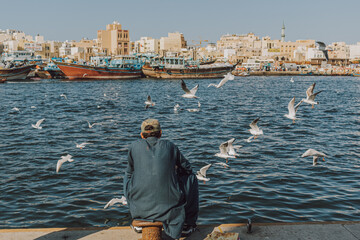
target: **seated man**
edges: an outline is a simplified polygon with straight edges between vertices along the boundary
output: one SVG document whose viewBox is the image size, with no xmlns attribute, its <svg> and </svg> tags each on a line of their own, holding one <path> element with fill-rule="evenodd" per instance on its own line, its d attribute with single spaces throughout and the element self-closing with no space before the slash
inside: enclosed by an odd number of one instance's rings
<svg viewBox="0 0 360 240">
<path fill-rule="evenodd" d="M 173 143 L 167 140 L 160 140 L 162 132 L 158 120 L 154 119 L 146 119 L 141 126 L 141 138 L 130 145 L 128 155 L 128 164 L 124 180 L 124 189 L 131 215 L 133 219 L 142 220 L 159 221 L 163 223 L 164 230 L 167 235 L 175 239 L 180 238 L 181 234 L 188 235 L 195 230 L 199 209 L 199 205 L 198 184 L 196 176 L 192 173 L 192 169 L 190 163 Z"/>
</svg>

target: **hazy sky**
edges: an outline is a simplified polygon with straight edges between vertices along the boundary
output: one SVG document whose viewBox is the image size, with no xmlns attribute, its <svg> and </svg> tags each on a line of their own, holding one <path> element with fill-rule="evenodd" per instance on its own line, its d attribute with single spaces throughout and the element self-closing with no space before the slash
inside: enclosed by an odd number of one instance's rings
<svg viewBox="0 0 360 240">
<path fill-rule="evenodd" d="M 260 37 L 269 36 L 273 39 L 280 39 L 282 23 L 285 22 L 286 32 L 286 41 L 294 41 L 300 39 L 313 39 L 329 43 L 339 41 L 343 41 L 350 45 L 360 41 L 359 15 L 360 11 L 360 0 L 221 0 L 129 0 L 125 1 L 117 0 L 59 0 L 55 1 L 47 0 L 0 0 L 1 11 L 0 18 L 0 29 L 17 29 L 34 36 L 38 34 L 43 35 L 46 40 L 79 40 L 85 38 L 93 39 L 97 37 L 97 30 L 105 29 L 107 24 L 111 23 L 115 20 L 121 23 L 123 28 L 129 30 L 131 41 L 137 40 L 143 36 L 158 38 L 166 36 L 168 32 L 181 31 L 190 45 L 195 40 L 205 39 L 215 43 L 223 34 L 245 34 L 251 32 Z"/>
</svg>

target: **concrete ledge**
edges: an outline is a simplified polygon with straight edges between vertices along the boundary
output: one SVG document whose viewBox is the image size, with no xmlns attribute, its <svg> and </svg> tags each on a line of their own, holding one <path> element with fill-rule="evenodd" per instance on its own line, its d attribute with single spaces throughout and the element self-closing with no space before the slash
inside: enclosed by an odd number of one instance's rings
<svg viewBox="0 0 360 240">
<path fill-rule="evenodd" d="M 288 240 L 295 239 L 318 240 L 360 240 L 360 221 L 354 222 L 317 222 L 283 223 L 252 223 L 252 234 L 247 234 L 246 223 L 236 224 L 205 225 L 199 226 L 199 231 L 194 232 L 190 237 L 181 239 L 186 240 L 198 240 L 206 238 L 207 235 L 214 231 L 225 232 L 238 232 L 241 240 Z M 0 229 L 0 240 L 51 240 L 55 239 L 66 240 L 136 240 L 141 238 L 141 234 L 137 234 L 129 227 L 120 227 L 102 228 L 92 227 L 90 228 L 52 228 L 30 229 Z"/>
</svg>

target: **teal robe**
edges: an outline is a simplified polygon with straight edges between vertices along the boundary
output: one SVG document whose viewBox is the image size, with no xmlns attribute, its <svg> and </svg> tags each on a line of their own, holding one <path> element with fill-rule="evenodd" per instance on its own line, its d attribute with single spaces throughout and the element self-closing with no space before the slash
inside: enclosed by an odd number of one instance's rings
<svg viewBox="0 0 360 240">
<path fill-rule="evenodd" d="M 124 181 L 124 188 L 131 215 L 133 219 L 138 219 L 158 221 L 163 222 L 164 230 L 167 235 L 173 238 L 180 238 L 181 233 L 185 218 L 185 206 L 186 202 L 184 193 L 179 184 L 179 173 L 188 175 L 192 174 L 191 165 L 174 144 L 167 140 L 161 140 L 154 137 L 150 137 L 146 139 L 141 139 L 133 142 L 129 148 L 128 157 L 128 164 Z"/>
</svg>

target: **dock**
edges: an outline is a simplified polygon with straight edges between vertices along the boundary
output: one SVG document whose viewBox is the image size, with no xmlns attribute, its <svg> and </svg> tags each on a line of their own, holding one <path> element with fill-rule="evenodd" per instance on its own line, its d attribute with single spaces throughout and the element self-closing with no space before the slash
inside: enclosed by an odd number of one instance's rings
<svg viewBox="0 0 360 240">
<path fill-rule="evenodd" d="M 251 233 L 248 233 L 247 223 L 232 224 L 208 225 L 202 225 L 198 227 L 198 231 L 196 231 L 190 236 L 186 238 L 181 238 L 181 240 L 201 240 L 205 238 L 214 231 L 225 233 L 230 232 L 238 233 L 240 240 L 290 240 L 294 239 L 319 240 L 360 240 L 360 221 L 349 221 L 343 222 L 336 221 L 332 222 L 309 222 L 287 223 L 253 223 L 251 229 Z M 125 226 L 123 227 L 113 227 L 67 228 L 51 228 L 29 229 L 0 229 L 0 240 L 51 240 L 55 239 L 70 240 L 137 240 L 141 238 L 141 234 L 136 233 L 129 227 Z"/>
</svg>

